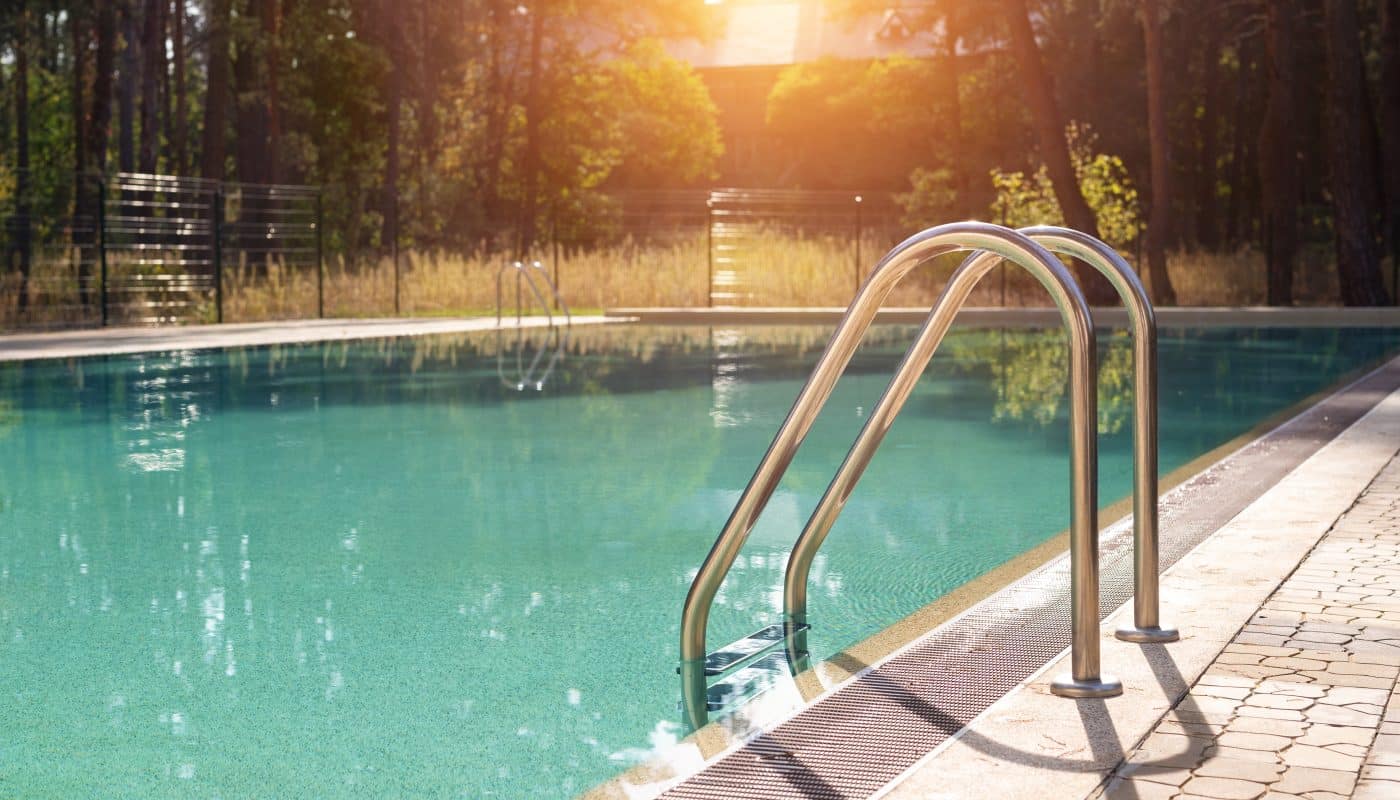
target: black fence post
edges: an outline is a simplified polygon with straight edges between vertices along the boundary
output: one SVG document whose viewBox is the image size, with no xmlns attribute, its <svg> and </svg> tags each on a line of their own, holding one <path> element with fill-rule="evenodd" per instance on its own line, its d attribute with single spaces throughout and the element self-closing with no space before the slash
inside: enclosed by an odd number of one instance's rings
<svg viewBox="0 0 1400 800">
<path fill-rule="evenodd" d="M 108 273 L 106 231 L 106 184 L 105 177 L 98 177 L 97 182 L 97 201 L 95 221 L 99 266 L 99 296 L 101 327 L 107 327 L 109 322 L 108 309 Z"/>
<path fill-rule="evenodd" d="M 394 217 L 391 235 L 391 249 L 393 273 L 394 301 L 394 316 L 401 316 L 400 287 L 399 241 L 398 222 L 399 218 L 397 194 L 392 200 Z"/>
<path fill-rule="evenodd" d="M 557 205 L 554 205 L 551 212 L 551 229 L 553 281 L 555 287 L 553 303 L 555 311 L 560 310 L 559 299 L 559 249 Z"/>
<path fill-rule="evenodd" d="M 861 242 L 863 231 L 863 220 L 862 216 L 863 200 L 862 195 L 856 195 L 854 199 L 855 207 L 855 239 L 854 292 L 859 293 L 861 278 Z"/>
<path fill-rule="evenodd" d="M 713 307 L 713 276 L 714 268 L 713 247 L 714 207 L 712 198 L 706 202 L 707 210 L 707 283 L 705 292 L 708 307 Z"/>
<path fill-rule="evenodd" d="M 222 252 L 222 228 L 223 208 L 222 185 L 214 188 L 212 200 L 212 246 L 216 316 L 216 323 L 223 323 Z"/>
<path fill-rule="evenodd" d="M 323 228 L 323 191 L 318 189 L 316 196 L 315 210 L 317 282 L 317 302 L 318 318 L 324 319 L 324 273 Z"/>
</svg>

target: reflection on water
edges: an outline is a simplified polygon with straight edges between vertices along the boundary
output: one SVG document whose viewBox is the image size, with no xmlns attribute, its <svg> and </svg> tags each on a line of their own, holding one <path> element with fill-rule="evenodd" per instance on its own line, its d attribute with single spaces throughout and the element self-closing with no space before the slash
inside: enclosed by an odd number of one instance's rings
<svg viewBox="0 0 1400 800">
<path fill-rule="evenodd" d="M 454 336 L 0 364 L 0 694 L 7 714 L 2 785 L 17 795 L 257 795 L 273 784 L 291 795 L 569 796 L 677 738 L 674 665 L 678 610 L 689 581 L 830 333 L 818 328 L 705 329 L 578 328 L 544 391 L 514 392 L 497 375 L 495 336 Z M 1065 526 L 1064 340 L 1058 333 L 974 330 L 949 337 L 813 566 L 813 647 L 819 657 L 866 636 Z M 1162 468 L 1181 464 L 1396 344 L 1391 332 L 1315 331 L 1203 331 L 1162 337 Z M 881 327 L 857 357 L 722 587 L 711 626 L 716 645 L 775 620 L 787 551 L 913 334 L 913 328 Z M 1109 501 L 1128 492 L 1131 355 L 1127 337 L 1101 336 L 1102 497 Z M 1000 491 L 1017 485 L 1016 504 Z"/>
</svg>

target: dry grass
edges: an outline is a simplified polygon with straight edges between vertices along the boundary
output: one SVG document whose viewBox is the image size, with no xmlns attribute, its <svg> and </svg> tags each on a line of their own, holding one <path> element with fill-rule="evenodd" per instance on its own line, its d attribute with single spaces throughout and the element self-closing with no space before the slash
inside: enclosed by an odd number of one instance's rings
<svg viewBox="0 0 1400 800">
<path fill-rule="evenodd" d="M 706 236 L 699 233 L 667 243 L 641 245 L 629 242 L 605 248 L 537 255 L 557 281 L 561 292 L 573 309 L 585 312 L 628 306 L 706 306 L 709 272 Z M 855 290 L 855 252 L 850 238 L 766 235 L 745 241 L 740 262 L 715 266 L 716 274 L 732 270 L 740 298 L 729 304 L 779 306 L 845 306 Z M 399 315 L 488 315 L 494 313 L 497 274 L 503 258 L 438 252 L 408 252 L 401 255 L 397 289 Z M 1177 252 L 1168 259 L 1180 305 L 1252 305 L 1264 302 L 1264 259 L 1259 252 L 1246 249 L 1233 253 Z M 224 274 L 224 320 L 249 321 L 316 317 L 318 311 L 315 270 L 288 269 L 274 263 L 259 271 L 237 266 Z M 324 283 L 324 312 L 329 318 L 395 315 L 395 273 L 390 259 L 355 265 L 334 257 L 328 261 Z M 1336 303 L 1337 279 L 1328 248 L 1310 248 L 1303 253 L 1294 294 L 1299 305 Z M 42 283 L 68 292 L 32 290 L 28 322 L 60 323 L 85 311 L 72 299 L 65 306 L 59 294 L 76 296 L 76 268 L 59 265 Z M 974 293 L 972 305 L 1046 305 L 1044 290 L 1015 269 L 993 272 Z M 887 305 L 929 305 L 958 259 L 949 258 L 921 270 L 894 291 Z M 0 281 L 0 327 L 15 327 L 17 280 Z M 862 242 L 862 274 L 891 243 L 872 239 Z M 196 309 L 200 321 L 214 321 L 212 297 Z M 507 314 L 514 309 L 514 291 L 507 275 L 506 296 Z M 526 293 L 527 313 L 538 313 Z"/>
</svg>

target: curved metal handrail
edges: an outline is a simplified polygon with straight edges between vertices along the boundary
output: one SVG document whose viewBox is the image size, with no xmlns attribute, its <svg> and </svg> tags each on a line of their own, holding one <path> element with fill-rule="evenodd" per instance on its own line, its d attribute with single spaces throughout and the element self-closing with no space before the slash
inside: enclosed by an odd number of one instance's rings
<svg viewBox="0 0 1400 800">
<path fill-rule="evenodd" d="M 497 372 L 502 384 L 518 392 L 530 387 L 540 392 L 554 370 L 568 344 L 572 321 L 571 311 L 540 262 L 505 262 L 497 272 L 496 287 Z M 516 270 L 516 327 L 517 333 L 516 370 L 517 380 L 508 380 L 505 374 L 501 321 L 502 315 L 502 276 L 508 268 Z M 549 333 L 536 352 L 527 370 L 523 365 L 523 349 L 521 287 L 522 279 L 529 285 L 531 292 L 546 313 Z M 556 324 L 549 303 L 532 273 L 537 272 L 554 301 L 564 313 L 565 326 L 563 334 Z M 542 374 L 538 378 L 534 375 L 542 360 L 551 335 L 556 343 L 553 352 Z"/>
<path fill-rule="evenodd" d="M 1154 310 L 1138 275 L 1116 250 L 1097 238 L 1072 229 L 1055 226 L 1032 226 L 1020 231 L 1053 252 L 1075 258 L 1093 267 L 1108 279 L 1127 309 L 1133 340 L 1134 362 L 1133 473 L 1134 580 L 1134 622 L 1116 631 L 1117 639 L 1138 643 L 1164 643 L 1179 640 L 1177 629 L 1162 627 L 1159 618 L 1158 411 L 1158 381 L 1157 328 Z"/>
<path fill-rule="evenodd" d="M 680 667 L 683 705 L 690 725 L 699 728 L 708 720 L 705 673 L 706 631 L 712 602 L 746 538 L 886 297 L 897 283 L 916 266 L 931 258 L 962 250 L 987 251 L 972 258 L 987 262 L 975 276 L 979 278 L 1002 257 L 1030 271 L 1049 291 L 1069 331 L 1070 353 L 1071 508 L 1073 676 L 1056 682 L 1057 691 L 1076 696 L 1110 696 L 1121 692 L 1121 684 L 1099 675 L 1098 608 L 1096 385 L 1096 339 L 1087 303 L 1069 271 L 1044 248 L 1016 231 L 985 223 L 961 222 L 928 229 L 897 245 L 876 265 L 855 297 L 693 581 L 682 612 Z M 948 326 L 977 280 L 960 281 L 955 301 L 939 302 L 924 328 Z M 911 346 L 886 394 L 896 390 L 916 354 Z M 873 414 L 868 424 L 888 428 L 892 418 L 878 422 Z M 952 284 L 943 294 L 952 297 Z M 918 375 L 907 381 L 910 389 Z M 968 268 L 957 274 L 971 275 Z"/>
<path fill-rule="evenodd" d="M 1170 642 L 1180 637 L 1177 631 L 1160 627 L 1158 618 L 1157 407 L 1156 325 L 1154 312 L 1138 277 L 1116 251 L 1097 239 L 1073 230 L 1054 226 L 1036 226 L 1018 231 L 1051 251 L 1083 260 L 1108 278 L 1127 307 L 1134 337 L 1134 460 L 1135 624 L 1118 631 L 1118 638 L 1136 642 Z M 896 375 L 872 411 L 850 451 L 798 537 L 787 564 L 784 583 L 784 618 L 792 635 L 788 647 L 790 658 L 805 652 L 809 576 L 813 561 L 850 495 L 952 323 L 952 317 L 940 313 L 946 305 L 959 309 L 974 285 L 1002 259 L 994 254 L 979 253 L 968 258 L 950 279 Z"/>
</svg>

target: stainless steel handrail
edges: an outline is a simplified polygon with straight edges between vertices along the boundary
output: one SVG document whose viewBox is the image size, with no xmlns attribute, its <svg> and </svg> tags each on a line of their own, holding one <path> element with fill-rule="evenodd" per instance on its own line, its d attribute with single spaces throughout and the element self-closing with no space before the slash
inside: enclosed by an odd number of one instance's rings
<svg viewBox="0 0 1400 800">
<path fill-rule="evenodd" d="M 1083 260 L 1108 278 L 1128 309 L 1134 340 L 1134 483 L 1135 623 L 1116 632 L 1120 640 L 1155 644 L 1179 639 L 1178 631 L 1159 626 L 1158 580 L 1156 327 L 1154 314 L 1145 291 L 1131 267 L 1109 246 L 1090 236 L 1062 227 L 1038 226 L 1018 231 L 1051 251 Z M 786 568 L 784 587 L 784 617 L 793 631 L 787 648 L 795 663 L 806 648 L 809 575 L 814 559 L 859 479 L 951 325 L 951 318 L 943 318 L 939 312 L 947 305 L 959 307 L 978 280 L 1001 260 L 997 255 L 977 254 L 965 261 L 951 279 L 909 352 L 914 361 L 901 364 L 897 375 L 878 402 L 843 463 L 795 543 Z"/>
<path fill-rule="evenodd" d="M 1134 362 L 1134 400 L 1133 433 L 1134 619 L 1132 625 L 1120 628 L 1115 635 L 1121 640 L 1138 643 L 1164 643 L 1179 640 L 1179 631 L 1160 625 L 1159 573 L 1158 456 L 1158 377 L 1157 332 L 1155 314 L 1146 291 L 1136 273 L 1115 249 L 1095 237 L 1068 228 L 1053 226 L 1033 226 L 1020 231 L 1053 252 L 1072 257 L 1092 266 L 1109 280 L 1127 309 L 1133 340 Z"/>
<path fill-rule="evenodd" d="M 985 223 L 961 222 L 928 229 L 897 245 L 876 265 L 855 297 L 693 581 L 683 608 L 680 640 L 682 700 L 689 724 L 698 728 L 708 720 L 705 671 L 706 631 L 712 602 L 746 538 L 887 295 L 919 263 L 947 253 L 965 250 L 987 251 L 972 258 L 979 268 L 961 267 L 962 280 L 946 289 L 924 327 L 946 329 L 979 278 L 1002 258 L 1028 269 L 1049 291 L 1069 331 L 1071 469 L 1072 675 L 1055 683 L 1056 691 L 1070 696 L 1103 697 L 1121 693 L 1121 683 L 1099 674 L 1098 605 L 1096 386 L 1096 340 L 1087 303 L 1067 268 L 1045 249 L 1016 231 Z M 919 356 L 914 345 L 905 358 L 886 392 L 908 394 L 921 370 L 908 370 Z M 894 418 L 877 419 L 874 414 L 867 425 L 886 430 Z M 842 469 L 864 470 L 864 461 L 849 456 Z M 929 339 L 921 332 L 919 342 Z"/>
<path fill-rule="evenodd" d="M 514 261 L 502 264 L 496 275 L 496 320 L 498 377 L 504 385 L 518 391 L 529 388 L 541 391 L 567 346 L 572 320 L 571 312 L 540 261 L 529 262 Z M 506 379 L 503 359 L 504 351 L 501 341 L 502 297 L 502 277 L 507 269 L 515 270 L 516 278 L 517 379 L 513 381 Z M 526 371 L 522 360 L 523 342 L 521 331 L 522 318 L 521 287 L 522 279 L 529 286 L 539 305 L 544 309 L 548 323 L 548 333 Z M 565 330 L 560 333 L 549 303 L 536 280 L 533 272 L 538 272 L 551 297 L 564 314 Z M 537 378 L 535 373 L 543 357 L 550 336 L 554 337 L 556 345 L 543 374 Z"/>
</svg>

